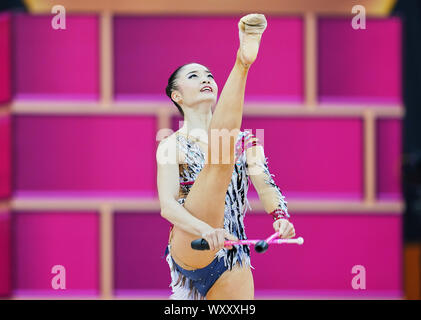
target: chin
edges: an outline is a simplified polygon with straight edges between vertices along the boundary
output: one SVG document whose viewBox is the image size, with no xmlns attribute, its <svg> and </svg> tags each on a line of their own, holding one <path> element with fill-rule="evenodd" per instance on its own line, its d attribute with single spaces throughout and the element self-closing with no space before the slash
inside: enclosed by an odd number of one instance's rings
<svg viewBox="0 0 421 320">
<path fill-rule="evenodd" d="M 207 101 L 205 102 L 215 103 L 216 101 L 216 96 L 214 95 L 209 95 L 209 97 L 200 97 L 202 98 L 198 99 L 198 102 L 203 102 Z"/>
</svg>

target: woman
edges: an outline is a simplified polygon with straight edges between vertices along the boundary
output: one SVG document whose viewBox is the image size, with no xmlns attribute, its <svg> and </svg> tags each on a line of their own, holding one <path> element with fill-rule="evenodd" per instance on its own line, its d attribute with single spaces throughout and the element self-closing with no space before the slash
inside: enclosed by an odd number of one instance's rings
<svg viewBox="0 0 421 320">
<path fill-rule="evenodd" d="M 184 117 L 184 124 L 178 131 L 160 142 L 157 151 L 158 172 L 157 176 L 158 190 L 161 208 L 161 215 L 171 223 L 170 235 L 165 253 L 171 272 L 172 299 L 254 299 L 254 286 L 250 262 L 250 249 L 248 245 L 236 245 L 224 247 L 225 238 L 229 240 L 247 239 L 244 228 L 244 217 L 248 204 L 247 200 L 248 180 L 250 178 L 257 191 L 266 211 L 272 215 L 275 220 L 273 227 L 284 238 L 292 238 L 295 234 L 294 226 L 288 221 L 289 216 L 284 198 L 269 173 L 263 149 L 257 138 L 247 131 L 240 131 L 243 109 L 245 85 L 248 72 L 251 65 L 256 59 L 262 34 L 268 25 L 263 14 L 249 14 L 240 19 L 239 26 L 240 45 L 238 49 L 234 66 L 227 80 L 213 113 L 212 108 L 216 102 L 218 88 L 210 71 L 202 65 L 193 62 L 180 67 L 169 78 L 167 89 L 167 94 Z M 208 241 L 211 250 L 199 251 L 191 249 L 190 242 L 201 237 Z M 221 138 L 226 143 L 219 144 Z"/>
</svg>

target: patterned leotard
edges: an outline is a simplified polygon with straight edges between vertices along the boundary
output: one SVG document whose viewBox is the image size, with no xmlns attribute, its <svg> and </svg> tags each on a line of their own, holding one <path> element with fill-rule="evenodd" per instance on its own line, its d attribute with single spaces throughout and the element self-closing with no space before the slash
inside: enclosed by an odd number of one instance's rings
<svg viewBox="0 0 421 320">
<path fill-rule="evenodd" d="M 250 180 L 246 156 L 246 151 L 248 147 L 258 145 L 253 135 L 250 131 L 240 131 L 235 145 L 235 163 L 231 180 L 227 190 L 225 200 L 224 223 L 224 229 L 241 240 L 246 240 L 247 238 L 244 226 L 244 220 L 247 209 L 251 209 L 247 196 Z M 205 162 L 205 155 L 197 143 L 180 134 L 176 134 L 177 147 L 185 156 L 185 162 L 179 164 L 179 176 L 180 186 L 178 202 L 183 205 L 190 190 L 199 173 L 203 169 Z M 237 262 L 242 266 L 244 263 L 254 269 L 250 262 L 250 249 L 249 245 L 233 245 L 232 249 L 223 248 L 215 254 L 215 258 L 224 259 L 224 263 L 230 270 Z M 188 299 L 195 290 L 186 278 L 173 267 L 169 254 L 166 261 L 170 264 L 172 282 L 170 285 L 173 289 L 173 299 L 177 299 L 175 296 L 182 299 Z M 265 183 L 273 188 L 280 208 L 287 213 L 287 203 L 282 195 L 280 190 L 274 182 L 265 162 L 261 165 L 265 174 Z M 173 227 L 171 223 L 170 234 Z M 197 291 L 194 296 L 198 296 Z"/>
</svg>

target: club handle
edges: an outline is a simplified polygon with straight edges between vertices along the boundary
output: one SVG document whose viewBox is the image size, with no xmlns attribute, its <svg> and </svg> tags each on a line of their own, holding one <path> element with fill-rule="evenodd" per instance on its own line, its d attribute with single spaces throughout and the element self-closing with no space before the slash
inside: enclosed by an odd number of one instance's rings
<svg viewBox="0 0 421 320">
<path fill-rule="evenodd" d="M 208 243 L 205 239 L 201 238 L 203 239 L 197 239 L 192 241 L 191 244 L 191 248 L 197 250 L 209 250 L 210 248 Z"/>
</svg>

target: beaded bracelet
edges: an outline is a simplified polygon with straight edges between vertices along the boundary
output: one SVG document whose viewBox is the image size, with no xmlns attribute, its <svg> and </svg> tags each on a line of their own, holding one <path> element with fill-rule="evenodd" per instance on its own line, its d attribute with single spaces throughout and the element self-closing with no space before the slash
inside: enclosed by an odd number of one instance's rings
<svg viewBox="0 0 421 320">
<path fill-rule="evenodd" d="M 278 208 L 273 211 L 274 212 L 268 213 L 273 217 L 274 221 L 276 221 L 280 219 L 284 219 L 288 220 L 288 218 L 285 212 Z"/>
</svg>

